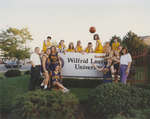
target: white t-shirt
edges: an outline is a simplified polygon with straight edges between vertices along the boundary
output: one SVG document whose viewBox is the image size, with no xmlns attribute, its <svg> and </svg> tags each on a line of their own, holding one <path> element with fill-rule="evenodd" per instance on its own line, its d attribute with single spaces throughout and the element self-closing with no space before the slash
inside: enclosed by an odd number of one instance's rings
<svg viewBox="0 0 150 119">
<path fill-rule="evenodd" d="M 132 58 L 130 54 L 128 53 L 126 54 L 121 56 L 120 60 L 120 64 L 123 65 L 128 65 L 129 62 L 132 62 Z"/>
<path fill-rule="evenodd" d="M 35 66 L 37 65 L 41 65 L 41 63 L 40 56 L 38 54 L 34 53 L 30 56 L 30 61 L 32 61 Z"/>
</svg>

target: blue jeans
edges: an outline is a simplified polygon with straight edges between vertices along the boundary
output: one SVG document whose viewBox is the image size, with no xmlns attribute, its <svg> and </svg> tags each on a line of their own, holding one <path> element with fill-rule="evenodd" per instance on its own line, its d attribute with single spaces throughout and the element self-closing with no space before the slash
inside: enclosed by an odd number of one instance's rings
<svg viewBox="0 0 150 119">
<path fill-rule="evenodd" d="M 128 75 L 127 76 L 126 72 L 128 65 L 121 65 L 120 68 L 120 79 L 121 83 L 127 84 L 126 83 L 126 82 Z"/>
</svg>

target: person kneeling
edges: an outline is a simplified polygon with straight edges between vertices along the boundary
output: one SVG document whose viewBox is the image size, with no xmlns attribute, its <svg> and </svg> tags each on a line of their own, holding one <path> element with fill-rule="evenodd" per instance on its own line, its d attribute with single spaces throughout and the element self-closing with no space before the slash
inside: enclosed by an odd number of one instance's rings
<svg viewBox="0 0 150 119">
<path fill-rule="evenodd" d="M 104 82 L 107 81 L 111 81 L 114 80 L 114 74 L 115 70 L 114 72 L 114 67 L 112 63 L 112 60 L 111 59 L 107 59 L 107 63 L 101 68 L 97 67 L 96 64 L 93 64 L 93 65 L 96 69 L 97 70 L 100 72 L 102 71 L 104 75 Z M 110 80 L 110 79 L 111 79 L 112 80 Z"/>
<path fill-rule="evenodd" d="M 63 86 L 61 76 L 60 70 L 60 66 L 58 64 L 53 72 L 52 70 L 52 75 L 51 73 L 52 79 L 52 85 L 58 87 L 60 90 L 61 88 L 61 91 L 65 93 L 70 91 L 65 87 Z"/>
</svg>

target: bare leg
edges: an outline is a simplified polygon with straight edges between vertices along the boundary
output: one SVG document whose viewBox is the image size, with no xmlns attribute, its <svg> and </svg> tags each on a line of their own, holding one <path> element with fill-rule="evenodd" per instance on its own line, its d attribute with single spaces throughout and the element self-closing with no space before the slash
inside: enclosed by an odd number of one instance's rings
<svg viewBox="0 0 150 119">
<path fill-rule="evenodd" d="M 54 81 L 54 85 L 59 87 L 63 93 L 69 92 L 69 90 L 63 86 L 63 85 L 56 81 L 55 83 Z"/>
<path fill-rule="evenodd" d="M 55 83 L 54 81 L 54 86 L 57 86 L 62 89 L 66 89 L 65 88 L 63 85 L 56 81 Z"/>
<path fill-rule="evenodd" d="M 48 85 L 48 80 L 49 82 L 50 77 L 47 71 L 45 74 L 44 85 Z"/>
<path fill-rule="evenodd" d="M 44 86 L 44 89 L 47 89 L 47 87 L 49 79 L 50 76 L 49 76 L 48 72 L 45 72 L 44 75 L 44 79 L 41 85 L 42 86 Z"/>
</svg>

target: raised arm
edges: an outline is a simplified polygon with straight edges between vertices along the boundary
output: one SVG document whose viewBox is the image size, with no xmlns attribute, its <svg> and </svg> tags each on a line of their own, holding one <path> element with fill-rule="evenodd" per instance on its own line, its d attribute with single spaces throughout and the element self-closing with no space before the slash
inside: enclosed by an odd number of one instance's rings
<svg viewBox="0 0 150 119">
<path fill-rule="evenodd" d="M 131 62 L 129 62 L 128 65 L 126 72 L 126 75 L 128 75 L 130 70 L 131 64 Z"/>
<path fill-rule="evenodd" d="M 130 74 L 129 73 L 132 61 L 132 58 L 130 54 L 128 56 L 128 66 L 126 71 L 126 75 Z"/>
</svg>

